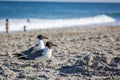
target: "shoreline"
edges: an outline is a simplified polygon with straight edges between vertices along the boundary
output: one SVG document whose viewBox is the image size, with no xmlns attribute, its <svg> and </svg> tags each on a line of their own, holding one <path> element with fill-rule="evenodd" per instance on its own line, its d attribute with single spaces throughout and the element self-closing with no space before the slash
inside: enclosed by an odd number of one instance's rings
<svg viewBox="0 0 120 80">
<path fill-rule="evenodd" d="M 102 14 L 103 15 L 98 15 L 90 17 L 82 18 L 77 18 L 73 19 L 75 18 L 71 19 L 72 18 L 68 19 L 9 19 L 9 26 L 8 24 L 9 28 L 8 27 L 9 31 L 10 32 L 14 32 L 19 31 L 17 32 L 21 31 L 25 31 L 25 29 L 28 31 L 32 31 L 36 30 L 45 29 L 63 28 L 79 27 L 94 26 L 113 26 L 120 25 L 119 21 L 118 23 L 117 20 L 109 16 Z M 4 20 L 0 20 L 1 25 L 0 25 L 1 27 L 0 32 L 4 32 L 6 31 L 5 26 L 5 22 Z"/>
<path fill-rule="evenodd" d="M 71 29 L 77 29 L 82 28 L 80 29 L 84 28 L 82 29 L 87 28 L 95 28 L 99 27 L 97 28 L 108 27 L 119 27 L 120 25 L 120 23 L 119 25 L 120 21 L 117 25 L 116 23 L 113 23 L 113 26 L 112 23 L 108 24 L 110 23 L 102 24 L 91 25 L 87 25 L 75 26 L 65 27 L 55 28 L 51 28 L 41 29 L 27 30 L 27 28 L 25 32 L 23 31 L 25 30 L 21 31 L 11 31 L 7 34 L 13 34 L 22 33 L 36 32 L 50 30 L 58 30 Z M 6 34 L 6 33 L 7 32 L 4 31 L 0 32 L 0 34 Z"/>
</svg>

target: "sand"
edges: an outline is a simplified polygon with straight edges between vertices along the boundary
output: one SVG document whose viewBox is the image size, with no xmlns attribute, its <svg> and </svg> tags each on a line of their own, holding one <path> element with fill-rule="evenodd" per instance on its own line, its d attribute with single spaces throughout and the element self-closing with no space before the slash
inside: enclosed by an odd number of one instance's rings
<svg viewBox="0 0 120 80">
<path fill-rule="evenodd" d="M 30 32 L 26 32 L 7 34 L 0 34 L 0 79 L 9 80 L 120 80 L 120 27 L 100 27 L 96 26 L 98 27 L 71 28 L 44 30 L 34 31 Z M 49 40 L 58 45 L 58 47 L 53 47 L 53 54 L 51 58 L 45 63 L 45 71 L 41 68 L 37 69 L 37 65 L 32 61 L 27 61 L 19 60 L 16 58 L 12 56 L 12 54 L 16 54 L 26 50 L 35 45 L 35 41 L 38 34 L 42 34 L 47 36 L 49 38 L 48 40 L 44 40 L 45 42 Z M 38 65 L 41 66 L 41 65 L 42 64 Z"/>
</svg>

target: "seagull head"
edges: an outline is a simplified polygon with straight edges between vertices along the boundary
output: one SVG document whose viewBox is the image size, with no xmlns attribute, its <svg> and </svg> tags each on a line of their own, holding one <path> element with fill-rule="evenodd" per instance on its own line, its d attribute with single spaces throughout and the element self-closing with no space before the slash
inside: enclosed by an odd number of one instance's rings
<svg viewBox="0 0 120 80">
<path fill-rule="evenodd" d="M 46 41 L 46 46 L 50 49 L 53 47 L 51 46 L 56 46 L 56 47 L 58 46 L 54 44 L 50 41 L 48 41 L 47 43 Z"/>
<path fill-rule="evenodd" d="M 38 35 L 37 38 L 41 40 L 46 39 L 48 39 L 48 37 L 42 35 Z"/>
</svg>

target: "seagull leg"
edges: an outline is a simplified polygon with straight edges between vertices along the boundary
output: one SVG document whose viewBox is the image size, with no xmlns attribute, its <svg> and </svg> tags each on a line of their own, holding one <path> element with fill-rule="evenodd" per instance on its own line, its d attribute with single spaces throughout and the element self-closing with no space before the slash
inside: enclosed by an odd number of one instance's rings
<svg viewBox="0 0 120 80">
<path fill-rule="evenodd" d="M 45 70 L 45 66 L 43 62 L 42 65 L 43 70 Z"/>
<path fill-rule="evenodd" d="M 37 64 L 37 71 L 39 71 L 39 61 Z"/>
</svg>

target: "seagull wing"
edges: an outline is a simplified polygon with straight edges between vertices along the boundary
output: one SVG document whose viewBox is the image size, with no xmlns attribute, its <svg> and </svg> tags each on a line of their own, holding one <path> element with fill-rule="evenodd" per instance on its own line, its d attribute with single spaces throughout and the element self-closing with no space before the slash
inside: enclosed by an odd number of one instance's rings
<svg viewBox="0 0 120 80">
<path fill-rule="evenodd" d="M 33 60 L 37 57 L 43 56 L 44 49 L 40 50 L 38 50 L 34 51 L 30 56 L 29 54 L 28 58 Z"/>
</svg>

